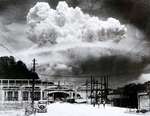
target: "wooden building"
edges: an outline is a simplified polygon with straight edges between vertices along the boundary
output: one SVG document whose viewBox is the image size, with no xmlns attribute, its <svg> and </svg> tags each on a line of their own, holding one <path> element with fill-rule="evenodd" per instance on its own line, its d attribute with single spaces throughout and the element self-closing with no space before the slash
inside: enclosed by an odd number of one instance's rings
<svg viewBox="0 0 150 116">
<path fill-rule="evenodd" d="M 4 103 L 9 102 L 7 103 L 14 102 L 22 102 L 31 101 L 32 95 L 32 79 L 1 79 L 0 82 L 0 102 L 2 103 Z M 75 90 L 67 85 L 54 84 L 53 82 L 46 81 L 42 81 L 38 79 L 38 80 L 35 81 L 34 98 L 35 101 L 42 100 L 46 100 L 50 98 L 50 97 L 54 97 L 52 98 L 53 100 L 60 99 L 64 99 L 71 98 L 75 97 Z"/>
</svg>

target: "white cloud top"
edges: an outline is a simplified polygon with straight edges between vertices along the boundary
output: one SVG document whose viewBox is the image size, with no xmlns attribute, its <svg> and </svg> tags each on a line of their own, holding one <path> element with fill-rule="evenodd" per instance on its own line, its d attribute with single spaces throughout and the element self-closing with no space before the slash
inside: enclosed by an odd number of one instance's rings
<svg viewBox="0 0 150 116">
<path fill-rule="evenodd" d="M 47 74 L 72 73 L 74 67 L 79 68 L 81 63 L 86 61 L 90 59 L 99 60 L 101 57 L 106 56 L 123 55 L 123 56 L 133 60 L 141 61 L 141 57 L 136 54 L 136 49 L 131 50 L 130 47 L 126 47 L 130 44 L 126 44 L 130 37 L 126 40 L 126 36 L 128 36 L 126 27 L 119 22 L 119 20 L 113 18 L 109 18 L 106 20 L 101 20 L 97 17 L 93 16 L 83 13 L 79 7 L 74 8 L 70 7 L 64 2 L 59 2 L 56 8 L 56 10 L 51 8 L 48 3 L 42 2 L 38 2 L 34 7 L 30 9 L 27 18 L 27 24 L 29 25 L 28 34 L 29 38 L 32 42 L 36 44 L 36 46 L 28 50 L 23 53 L 29 55 L 24 58 L 31 57 L 36 57 L 39 63 L 39 72 Z M 134 45 L 134 41 L 132 45 L 137 47 L 137 45 Z M 130 40 L 135 40 L 135 37 Z"/>
<path fill-rule="evenodd" d="M 77 8 L 68 7 L 68 5 L 64 2 L 59 2 L 58 6 L 57 6 L 56 10 L 50 8 L 49 3 L 39 2 L 32 8 L 31 8 L 27 16 L 27 22 L 30 26 L 29 35 L 32 41 L 36 42 L 39 46 L 43 46 L 47 44 L 49 45 L 62 43 L 63 42 L 89 42 L 106 41 L 110 40 L 117 41 L 124 37 L 126 30 L 125 26 L 121 25 L 119 21 L 113 18 L 109 18 L 105 21 L 100 20 L 98 17 L 93 17 L 83 13 L 80 8 L 76 7 Z"/>
</svg>

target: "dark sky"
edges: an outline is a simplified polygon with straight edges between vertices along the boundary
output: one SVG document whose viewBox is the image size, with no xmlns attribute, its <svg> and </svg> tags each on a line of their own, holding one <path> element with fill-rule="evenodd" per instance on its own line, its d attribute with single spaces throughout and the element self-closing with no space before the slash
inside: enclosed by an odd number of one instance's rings
<svg viewBox="0 0 150 116">
<path fill-rule="evenodd" d="M 149 36 L 150 31 L 149 29 L 150 27 L 150 16 L 149 18 L 150 10 L 150 1 L 148 0 L 105 0 L 106 2 L 105 4 L 112 10 L 117 14 L 123 18 L 127 21 L 130 22 L 130 23 L 135 25 L 143 31 Z M 149 41 L 149 37 L 147 38 Z"/>
</svg>

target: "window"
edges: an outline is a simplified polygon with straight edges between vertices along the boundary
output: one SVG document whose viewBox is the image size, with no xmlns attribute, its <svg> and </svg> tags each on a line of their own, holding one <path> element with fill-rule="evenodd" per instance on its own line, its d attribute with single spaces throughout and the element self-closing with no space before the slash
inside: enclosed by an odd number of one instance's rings
<svg viewBox="0 0 150 116">
<path fill-rule="evenodd" d="M 4 100 L 7 101 L 7 92 L 5 90 L 4 96 Z"/>
<path fill-rule="evenodd" d="M 40 94 L 41 96 L 40 92 L 34 92 L 34 100 L 38 101 L 39 99 L 40 101 Z"/>
<path fill-rule="evenodd" d="M 14 101 L 18 101 L 18 91 L 15 91 L 14 94 Z"/>
<path fill-rule="evenodd" d="M 5 100 L 12 101 L 18 101 L 18 91 L 7 91 L 9 92 L 5 92 Z"/>
<path fill-rule="evenodd" d="M 13 92 L 12 91 L 8 91 L 7 94 L 8 95 L 7 98 L 8 101 L 13 101 Z"/>
<path fill-rule="evenodd" d="M 34 92 L 34 100 L 36 101 L 40 100 L 41 96 L 40 92 Z M 30 94 L 32 99 L 32 92 Z"/>
<path fill-rule="evenodd" d="M 23 101 L 28 101 L 29 99 L 28 100 L 29 92 L 25 91 L 24 90 L 23 94 L 22 98 L 23 96 Z"/>
</svg>

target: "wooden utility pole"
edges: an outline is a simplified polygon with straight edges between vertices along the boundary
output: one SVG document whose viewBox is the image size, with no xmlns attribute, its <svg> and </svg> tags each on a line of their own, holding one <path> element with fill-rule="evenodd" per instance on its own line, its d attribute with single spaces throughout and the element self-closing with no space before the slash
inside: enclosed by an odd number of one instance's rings
<svg viewBox="0 0 150 116">
<path fill-rule="evenodd" d="M 91 75 L 91 95 L 90 93 L 91 101 L 91 105 L 92 103 L 92 99 L 93 95 L 92 97 L 93 89 L 93 77 Z"/>
<path fill-rule="evenodd" d="M 95 108 L 95 79 L 93 77 L 93 87 L 92 91 L 93 95 L 93 105 Z"/>
<path fill-rule="evenodd" d="M 109 84 L 109 75 L 105 75 L 100 78 L 100 82 L 91 76 L 91 80 L 90 84 L 91 82 L 90 88 L 91 86 L 91 91 L 90 95 L 91 99 L 91 104 L 95 105 L 96 104 L 99 102 L 104 104 L 105 103 L 106 103 L 108 99 L 107 98 L 107 97 L 109 93 L 109 86 L 108 88 Z"/>
<path fill-rule="evenodd" d="M 104 77 L 104 97 L 105 103 L 107 101 L 107 97 L 108 93 L 109 89 L 108 91 L 108 83 L 109 79 L 108 81 L 109 76 L 107 75 L 105 76 Z"/>
<path fill-rule="evenodd" d="M 98 83 L 99 83 L 97 79 L 95 85 L 96 83 L 96 90 L 95 95 L 96 93 L 95 98 L 96 104 L 98 104 Z"/>
<path fill-rule="evenodd" d="M 88 102 L 88 80 L 86 80 L 86 102 Z"/>
<path fill-rule="evenodd" d="M 100 86 L 100 92 L 101 96 L 100 94 L 101 98 L 100 100 L 102 101 L 100 101 L 102 104 L 103 96 L 103 84 L 102 86 L 103 82 L 103 77 L 101 77 Z"/>
<path fill-rule="evenodd" d="M 107 90 L 107 76 L 104 76 L 104 101 L 106 102 Z"/>
<path fill-rule="evenodd" d="M 31 103 L 32 111 L 34 111 L 34 98 L 35 84 L 35 68 L 36 62 L 35 64 L 36 60 L 34 58 L 33 60 L 33 66 L 32 70 L 33 74 L 32 81 L 32 99 L 31 97 L 32 102 Z"/>
</svg>

